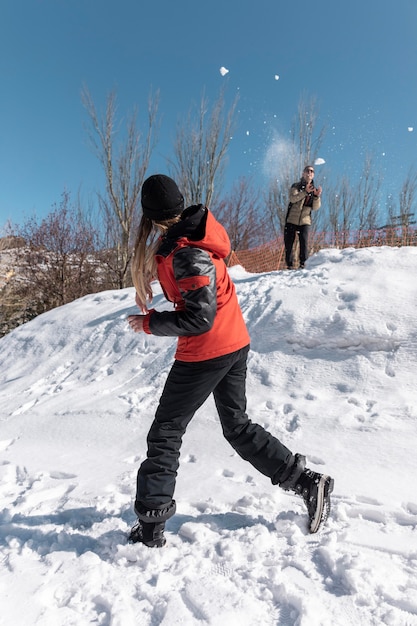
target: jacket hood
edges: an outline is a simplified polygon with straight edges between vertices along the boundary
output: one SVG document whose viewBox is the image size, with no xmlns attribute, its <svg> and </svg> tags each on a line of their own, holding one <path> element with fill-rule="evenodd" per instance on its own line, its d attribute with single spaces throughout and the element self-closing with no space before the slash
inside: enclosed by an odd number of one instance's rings
<svg viewBox="0 0 417 626">
<path fill-rule="evenodd" d="M 207 208 L 200 204 L 191 206 L 184 210 L 181 217 L 181 221 L 173 225 L 168 231 L 157 253 L 165 256 L 172 250 L 176 243 L 190 244 L 213 253 L 220 258 L 225 259 L 230 252 L 230 239 L 224 227 L 216 220 L 211 212 Z"/>
</svg>

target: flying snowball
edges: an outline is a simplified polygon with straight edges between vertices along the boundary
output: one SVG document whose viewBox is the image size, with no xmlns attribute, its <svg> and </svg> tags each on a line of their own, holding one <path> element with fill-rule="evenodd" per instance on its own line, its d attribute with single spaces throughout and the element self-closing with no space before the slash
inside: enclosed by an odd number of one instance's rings
<svg viewBox="0 0 417 626">
<path fill-rule="evenodd" d="M 221 75 L 224 76 L 229 72 L 229 70 L 222 66 L 219 71 L 220 71 Z"/>
<path fill-rule="evenodd" d="M 314 162 L 315 165 L 321 165 L 325 163 L 325 160 L 322 158 L 317 158 Z"/>
<path fill-rule="evenodd" d="M 413 132 L 414 128 L 413 130 L 413 127 L 408 127 L 408 131 L 411 132 Z"/>
<path fill-rule="evenodd" d="M 278 76 L 276 73 L 274 77 L 276 81 L 278 81 L 280 77 L 279 78 L 279 74 Z"/>
</svg>

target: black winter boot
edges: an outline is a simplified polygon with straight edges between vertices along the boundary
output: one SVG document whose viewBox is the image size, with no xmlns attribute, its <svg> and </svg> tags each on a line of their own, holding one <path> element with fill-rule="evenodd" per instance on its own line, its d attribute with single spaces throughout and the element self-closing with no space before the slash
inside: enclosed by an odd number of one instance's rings
<svg viewBox="0 0 417 626">
<path fill-rule="evenodd" d="M 129 535 L 128 541 L 132 543 L 140 542 L 149 547 L 163 547 L 166 542 L 164 534 L 165 522 L 175 514 L 176 508 L 175 500 L 160 508 L 150 509 L 140 502 L 136 500 L 134 508 L 136 514 L 138 518 L 137 522 L 133 527 Z"/>
<path fill-rule="evenodd" d="M 330 512 L 330 495 L 334 487 L 334 479 L 329 476 L 314 472 L 312 470 L 306 469 L 300 476 L 294 489 L 295 492 L 301 495 L 307 507 L 310 522 L 309 527 L 310 533 L 315 533 L 325 524 Z"/>
<path fill-rule="evenodd" d="M 162 547 L 166 544 L 166 540 L 164 534 L 165 522 L 157 523 L 145 523 L 140 520 L 138 520 L 136 524 L 133 526 L 128 539 L 130 543 L 136 543 L 140 542 L 149 547 Z"/>
<path fill-rule="evenodd" d="M 317 473 L 305 468 L 305 457 L 299 454 L 295 454 L 290 460 L 282 478 L 279 482 L 281 488 L 287 491 L 292 491 L 302 496 L 307 507 L 309 518 L 309 533 L 315 533 L 325 524 L 330 512 L 330 494 L 333 490 L 334 486 L 334 480 L 329 476 Z"/>
</svg>

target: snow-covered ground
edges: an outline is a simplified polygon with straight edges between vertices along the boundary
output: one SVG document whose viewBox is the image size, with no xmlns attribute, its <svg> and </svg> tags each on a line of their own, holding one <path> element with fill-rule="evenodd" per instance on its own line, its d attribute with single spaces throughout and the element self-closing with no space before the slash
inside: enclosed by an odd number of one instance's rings
<svg viewBox="0 0 417 626">
<path fill-rule="evenodd" d="M 135 311 L 133 290 L 111 291 L 88 296 L 36 318 L 0 340 L 0 551 L 1 626 L 163 626 L 208 624 L 218 626 L 312 626 L 417 625 L 417 381 L 417 248 L 324 250 L 309 259 L 306 270 L 252 275 L 237 267 L 231 269 L 252 339 L 248 371 L 248 411 L 251 418 L 269 429 L 294 451 L 306 454 L 310 468 L 330 473 L 336 479 L 331 516 L 325 529 L 318 535 L 306 534 L 307 516 L 301 499 L 280 490 L 236 455 L 223 438 L 211 398 L 194 418 L 184 439 L 176 495 L 178 512 L 167 524 L 167 546 L 161 550 L 126 544 L 126 536 L 135 518 L 132 507 L 137 469 L 146 452 L 145 440 L 174 351 L 174 339 L 133 334 L 125 318 Z M 168 307 L 159 290 L 154 302 L 157 308 Z"/>
</svg>

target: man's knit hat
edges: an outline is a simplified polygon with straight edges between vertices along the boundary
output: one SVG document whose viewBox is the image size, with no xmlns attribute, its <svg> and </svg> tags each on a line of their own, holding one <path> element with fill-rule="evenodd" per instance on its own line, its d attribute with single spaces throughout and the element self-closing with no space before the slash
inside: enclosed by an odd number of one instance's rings
<svg viewBox="0 0 417 626">
<path fill-rule="evenodd" d="M 141 201 L 144 218 L 145 217 L 155 221 L 164 221 L 177 216 L 183 212 L 184 208 L 184 198 L 174 180 L 167 176 L 162 174 L 157 174 L 151 176 L 144 181 L 141 193 Z"/>
</svg>

